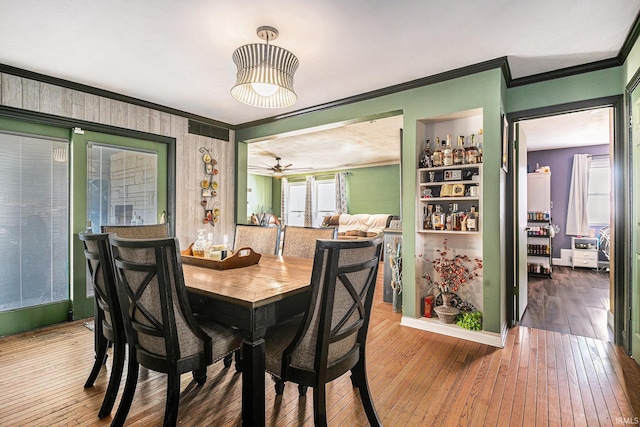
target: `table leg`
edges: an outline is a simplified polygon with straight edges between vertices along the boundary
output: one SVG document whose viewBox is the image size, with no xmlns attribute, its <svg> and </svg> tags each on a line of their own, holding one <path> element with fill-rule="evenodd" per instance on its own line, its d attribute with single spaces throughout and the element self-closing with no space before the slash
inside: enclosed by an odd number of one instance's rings
<svg viewBox="0 0 640 427">
<path fill-rule="evenodd" d="M 242 398 L 242 422 L 243 426 L 254 427 L 265 425 L 265 340 L 261 338 L 253 341 L 244 339 L 242 349 L 243 353 Z"/>
</svg>

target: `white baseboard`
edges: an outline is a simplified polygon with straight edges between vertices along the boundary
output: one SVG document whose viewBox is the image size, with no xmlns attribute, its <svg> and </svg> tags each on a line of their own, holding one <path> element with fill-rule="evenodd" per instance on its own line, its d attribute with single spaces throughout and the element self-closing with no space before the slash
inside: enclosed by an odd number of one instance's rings
<svg viewBox="0 0 640 427">
<path fill-rule="evenodd" d="M 506 323 L 503 327 L 501 333 L 497 333 L 482 331 L 470 331 L 454 324 L 446 324 L 441 322 L 436 318 L 415 318 L 403 316 L 401 320 L 401 325 L 454 337 L 492 346 L 502 348 L 505 346 L 507 331 Z"/>
</svg>

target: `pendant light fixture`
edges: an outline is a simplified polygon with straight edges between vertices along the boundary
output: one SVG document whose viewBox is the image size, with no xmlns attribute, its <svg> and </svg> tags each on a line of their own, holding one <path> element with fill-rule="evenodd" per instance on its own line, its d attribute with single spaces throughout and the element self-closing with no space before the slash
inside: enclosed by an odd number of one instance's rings
<svg viewBox="0 0 640 427">
<path fill-rule="evenodd" d="M 237 67 L 237 80 L 230 93 L 236 100 L 249 105 L 264 108 L 278 108 L 287 107 L 294 104 L 298 98 L 293 89 L 293 76 L 299 65 L 298 59 L 290 52 L 277 46 L 269 44 L 269 41 L 275 40 L 279 34 L 276 28 L 268 26 L 262 26 L 257 29 L 257 36 L 267 42 L 244 45 L 235 50 L 232 57 Z"/>
</svg>

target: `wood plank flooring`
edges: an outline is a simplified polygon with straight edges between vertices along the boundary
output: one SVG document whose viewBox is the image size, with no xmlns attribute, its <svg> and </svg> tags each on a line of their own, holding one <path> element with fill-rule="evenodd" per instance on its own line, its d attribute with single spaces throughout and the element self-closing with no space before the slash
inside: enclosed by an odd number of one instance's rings
<svg viewBox="0 0 640 427">
<path fill-rule="evenodd" d="M 535 328 L 610 341 L 614 341 L 613 333 L 607 324 L 607 313 L 609 309 L 609 273 L 590 269 L 555 266 L 552 279 L 530 277 L 528 284 L 528 306 L 520 322 L 521 326 L 525 326 Z"/>
<path fill-rule="evenodd" d="M 619 348 L 605 340 L 519 326 L 509 331 L 505 348 L 501 349 L 400 326 L 400 314 L 393 313 L 390 304 L 382 303 L 381 280 L 379 280 L 369 333 L 367 364 L 371 390 L 379 415 L 385 426 L 543 426 L 622 425 L 634 422 L 640 414 L 640 367 Z M 107 426 L 112 417 L 99 420 L 97 415 L 108 379 L 109 360 L 92 388 L 84 389 L 83 385 L 93 363 L 93 335 L 80 321 L 0 339 L 0 426 Z M 179 422 L 180 426 L 241 426 L 241 376 L 217 363 L 209 368 L 207 384 L 195 388 L 190 375 L 183 375 Z M 164 411 L 166 378 L 162 375 L 141 369 L 139 386 L 126 424 L 132 426 L 161 425 Z M 266 408 L 267 426 L 311 426 L 313 410 L 311 390 L 306 398 L 299 398 L 295 386 L 287 385 L 283 397 L 276 397 L 271 380 L 267 378 Z M 329 426 L 367 426 L 357 389 L 352 388 L 348 376 L 343 376 L 327 386 Z"/>
</svg>

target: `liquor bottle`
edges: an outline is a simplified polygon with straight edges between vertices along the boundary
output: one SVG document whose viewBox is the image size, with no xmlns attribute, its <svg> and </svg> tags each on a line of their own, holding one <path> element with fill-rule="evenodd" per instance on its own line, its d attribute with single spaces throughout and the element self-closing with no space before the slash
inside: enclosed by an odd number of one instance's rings
<svg viewBox="0 0 640 427">
<path fill-rule="evenodd" d="M 479 220 L 478 215 L 476 212 L 476 210 L 475 206 L 471 206 L 471 210 L 467 218 L 467 230 L 470 231 L 478 231 L 478 224 Z"/>
<path fill-rule="evenodd" d="M 446 139 L 446 144 L 443 150 L 443 166 L 449 166 L 453 165 L 453 149 L 452 149 L 450 136 L 448 133 Z"/>
<path fill-rule="evenodd" d="M 466 148 L 465 153 L 466 163 L 469 164 L 475 164 L 479 163 L 478 160 L 478 149 L 476 145 L 475 136 L 475 134 L 471 134 L 471 145 Z"/>
<path fill-rule="evenodd" d="M 432 155 L 432 166 L 435 167 L 439 167 L 443 166 L 443 154 L 442 152 L 440 138 L 436 136 L 436 139 L 434 147 L 434 151 Z"/>
<path fill-rule="evenodd" d="M 424 230 L 428 230 L 433 228 L 432 223 L 433 209 L 433 205 L 429 204 L 425 209 L 425 213 L 424 220 L 423 228 Z"/>
<path fill-rule="evenodd" d="M 452 230 L 455 231 L 461 231 L 462 227 L 461 221 L 462 217 L 462 216 L 458 209 L 458 204 L 454 202 L 451 216 Z"/>
<path fill-rule="evenodd" d="M 478 133 L 478 142 L 477 149 L 478 147 L 478 152 L 477 159 L 478 157 L 477 163 L 483 163 L 483 144 L 482 140 L 483 136 L 483 129 L 481 128 Z"/>
<path fill-rule="evenodd" d="M 425 145 L 424 151 L 420 160 L 419 167 L 422 168 L 427 168 L 432 166 L 432 155 L 430 145 L 430 140 L 426 140 Z"/>
<path fill-rule="evenodd" d="M 432 226 L 434 230 L 440 230 L 444 229 L 444 222 L 443 214 L 441 211 L 441 205 L 436 205 L 435 207 L 435 211 L 432 216 Z"/>
<path fill-rule="evenodd" d="M 461 165 L 465 163 L 465 157 L 464 140 L 464 136 L 458 136 L 458 140 L 456 149 L 453 152 L 453 164 L 456 165 Z"/>
</svg>

